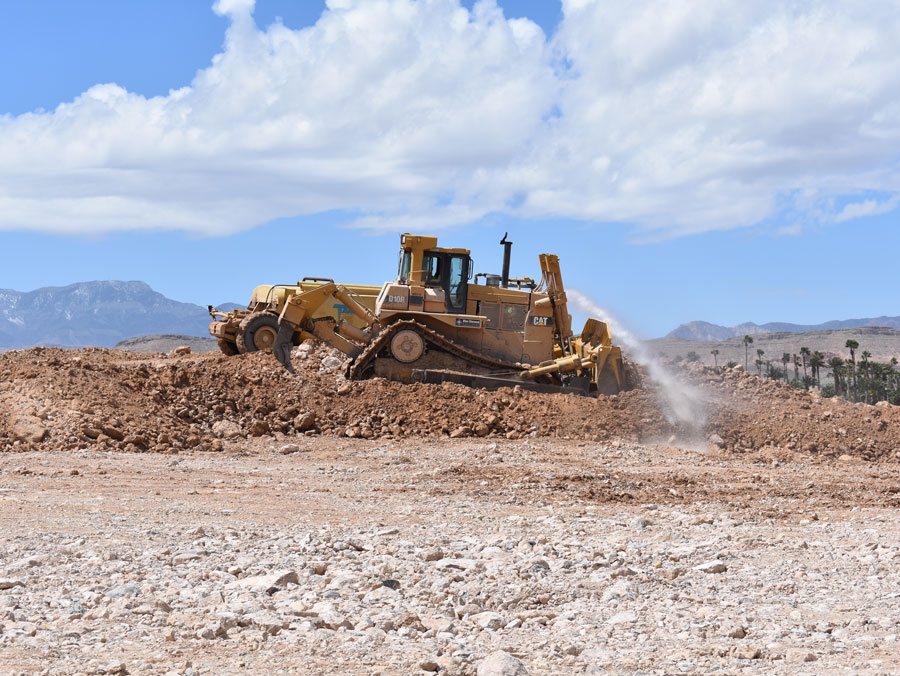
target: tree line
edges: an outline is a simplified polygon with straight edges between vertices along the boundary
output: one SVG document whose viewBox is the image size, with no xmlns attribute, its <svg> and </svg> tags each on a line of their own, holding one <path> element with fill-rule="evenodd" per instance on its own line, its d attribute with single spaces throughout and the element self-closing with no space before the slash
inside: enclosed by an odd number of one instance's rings
<svg viewBox="0 0 900 676">
<path fill-rule="evenodd" d="M 828 359 L 821 351 L 811 351 L 809 347 L 800 347 L 798 353 L 783 352 L 780 359 L 766 358 L 765 351 L 760 348 L 755 349 L 756 359 L 752 362 L 759 376 L 783 381 L 798 389 L 819 388 L 823 397 L 841 396 L 852 402 L 875 403 L 879 401 L 888 401 L 893 404 L 900 404 L 900 372 L 896 368 L 899 360 L 894 356 L 889 362 L 876 362 L 869 351 L 863 350 L 857 359 L 858 341 L 849 338 L 844 346 L 850 350 L 849 360 L 836 355 Z M 750 372 L 752 336 L 746 334 L 743 339 L 745 350 L 744 369 Z M 687 357 L 687 361 L 700 361 L 700 356 L 692 350 Z M 718 369 L 718 348 L 710 352 L 714 361 L 714 368 Z M 831 382 L 822 383 L 822 369 Z M 725 366 L 733 367 L 739 364 L 735 361 L 728 361 Z"/>
</svg>

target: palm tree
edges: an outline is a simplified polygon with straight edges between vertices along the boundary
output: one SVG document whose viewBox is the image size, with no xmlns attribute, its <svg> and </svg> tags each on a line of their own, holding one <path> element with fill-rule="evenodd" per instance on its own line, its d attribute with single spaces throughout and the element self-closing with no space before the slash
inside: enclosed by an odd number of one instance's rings
<svg viewBox="0 0 900 676">
<path fill-rule="evenodd" d="M 845 371 L 845 362 L 841 357 L 835 356 L 828 361 L 828 365 L 832 370 L 831 374 L 833 379 L 836 394 L 841 394 L 841 385 L 844 384 L 846 389 L 849 385 L 848 379 L 843 378 Z M 849 399 L 849 392 L 847 392 L 848 396 Z"/>
<path fill-rule="evenodd" d="M 804 375 L 804 379 L 807 375 L 807 361 L 810 356 L 811 352 L 809 347 L 800 347 L 800 353 L 803 363 Z"/>
<path fill-rule="evenodd" d="M 821 387 L 820 368 L 826 364 L 823 353 L 816 351 L 811 355 L 810 362 L 810 366 L 812 370 L 813 378 L 815 379 L 817 387 Z"/>
<path fill-rule="evenodd" d="M 753 338 L 749 335 L 744 335 L 743 342 L 745 346 L 745 372 L 748 367 L 748 346 L 753 343 Z"/>
<path fill-rule="evenodd" d="M 847 386 L 848 386 L 848 399 L 849 397 L 849 388 L 851 385 L 855 385 L 855 350 L 859 347 L 859 343 L 852 339 L 848 339 L 844 345 L 850 350 L 849 371 Z"/>
<path fill-rule="evenodd" d="M 869 367 L 869 361 L 872 356 L 870 352 L 866 350 L 861 353 L 861 369 L 864 375 L 864 377 L 868 377 Z"/>
<path fill-rule="evenodd" d="M 762 357 L 765 353 L 763 349 L 759 348 L 756 350 L 758 358 L 756 364 L 757 362 L 758 375 L 762 376 L 761 375 L 761 366 L 763 362 Z"/>
<path fill-rule="evenodd" d="M 788 382 L 788 364 L 791 360 L 791 356 L 790 353 L 784 352 L 781 360 L 783 364 L 784 378 L 785 382 Z"/>
<path fill-rule="evenodd" d="M 714 349 L 710 351 L 714 358 L 714 369 L 717 370 L 717 355 L 719 354 L 719 350 L 718 349 Z"/>
<path fill-rule="evenodd" d="M 793 354 L 794 378 L 795 381 L 799 382 L 799 373 L 800 359 L 797 354 Z"/>
</svg>

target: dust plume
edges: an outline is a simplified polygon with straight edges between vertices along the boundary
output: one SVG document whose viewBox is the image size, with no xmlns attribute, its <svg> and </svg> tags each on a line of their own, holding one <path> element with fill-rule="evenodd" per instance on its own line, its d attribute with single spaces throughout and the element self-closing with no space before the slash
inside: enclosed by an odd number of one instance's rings
<svg viewBox="0 0 900 676">
<path fill-rule="evenodd" d="M 651 379 L 658 387 L 666 407 L 665 414 L 670 423 L 682 423 L 701 438 L 707 418 L 704 398 L 699 388 L 680 379 L 667 368 L 654 356 L 643 342 L 638 339 L 606 311 L 584 294 L 574 289 L 568 289 L 567 293 L 568 299 L 581 310 L 591 316 L 606 322 L 610 325 L 614 343 L 622 346 L 626 358 L 642 365 Z"/>
</svg>

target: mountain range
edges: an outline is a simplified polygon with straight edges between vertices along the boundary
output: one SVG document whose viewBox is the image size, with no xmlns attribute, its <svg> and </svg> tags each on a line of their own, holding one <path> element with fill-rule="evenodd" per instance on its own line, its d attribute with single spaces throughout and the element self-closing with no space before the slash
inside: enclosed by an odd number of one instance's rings
<svg viewBox="0 0 900 676">
<path fill-rule="evenodd" d="M 895 329 L 900 329 L 900 317 L 881 316 L 876 318 L 867 318 L 831 321 L 815 325 L 804 325 L 779 322 L 762 324 L 746 323 L 731 327 L 727 327 L 702 321 L 695 321 L 683 324 L 664 337 L 684 340 L 704 342 L 717 341 L 726 341 L 731 338 L 768 333 L 803 333 L 872 327 L 881 327 Z"/>
<path fill-rule="evenodd" d="M 207 309 L 198 305 L 171 300 L 141 281 L 94 281 L 73 284 L 65 287 L 47 287 L 28 292 L 0 290 L 0 349 L 15 349 L 38 345 L 72 347 L 111 347 L 128 338 L 149 334 L 177 334 L 187 336 L 208 336 L 207 329 L 210 319 Z"/>
</svg>

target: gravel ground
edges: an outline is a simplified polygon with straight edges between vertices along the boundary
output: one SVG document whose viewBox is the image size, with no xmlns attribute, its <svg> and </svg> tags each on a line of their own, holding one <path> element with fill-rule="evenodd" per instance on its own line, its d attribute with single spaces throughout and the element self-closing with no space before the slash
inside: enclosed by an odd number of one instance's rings
<svg viewBox="0 0 900 676">
<path fill-rule="evenodd" d="M 871 464 L 847 456 L 829 465 L 805 457 L 776 454 L 713 455 L 664 446 L 552 440 L 354 440 L 314 437 L 285 441 L 268 437 L 237 441 L 218 454 L 189 449 L 177 454 L 129 454 L 93 449 L 1 454 L 0 461 L 0 665 L 3 674 L 479 674 L 900 674 L 900 574 L 897 563 L 900 542 L 893 504 L 900 489 L 896 463 Z"/>
</svg>

